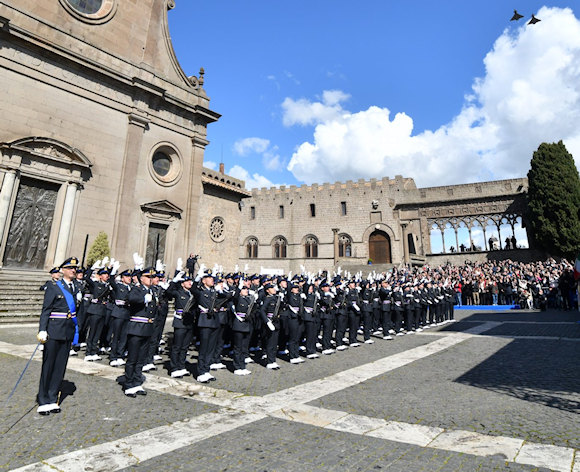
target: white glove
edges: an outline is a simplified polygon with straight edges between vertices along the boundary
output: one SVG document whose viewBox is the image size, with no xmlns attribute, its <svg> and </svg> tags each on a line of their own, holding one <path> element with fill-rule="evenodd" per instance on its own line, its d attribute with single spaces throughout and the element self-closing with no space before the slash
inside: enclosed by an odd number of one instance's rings
<svg viewBox="0 0 580 472">
<path fill-rule="evenodd" d="M 109 262 L 109 258 L 110 257 L 106 256 L 102 259 L 102 267 L 106 267 L 108 262 Z"/>
<path fill-rule="evenodd" d="M 302 294 L 301 292 L 300 297 L 305 300 L 307 298 L 305 294 L 303 292 Z"/>
<path fill-rule="evenodd" d="M 159 272 L 163 271 L 164 268 L 162 263 L 161 260 L 157 259 L 155 267 L 155 269 L 158 273 Z"/>
<path fill-rule="evenodd" d="M 184 271 L 181 271 L 171 280 L 175 283 L 183 281 L 184 279 L 183 277 L 185 273 Z"/>
<path fill-rule="evenodd" d="M 315 297 L 318 299 L 322 298 L 321 297 L 320 293 L 318 291 L 316 292 L 315 293 Z"/>
<path fill-rule="evenodd" d="M 118 270 L 120 267 L 120 262 L 118 261 L 114 261 L 112 265 L 111 275 L 113 276 L 117 274 Z"/>
<path fill-rule="evenodd" d="M 146 304 L 147 304 L 151 302 L 153 298 L 151 293 L 147 293 L 146 295 L 145 293 L 144 300 Z"/>
<path fill-rule="evenodd" d="M 81 292 L 77 292 L 76 297 L 77 301 L 80 302 L 81 302 L 83 297 L 82 298 L 82 294 Z"/>
<path fill-rule="evenodd" d="M 140 258 L 137 252 L 135 252 L 134 254 L 133 252 L 133 257 L 134 265 L 137 266 L 139 264 Z"/>
<path fill-rule="evenodd" d="M 200 273 L 204 273 L 206 268 L 205 264 L 201 263 L 199 267 L 198 274 Z"/>
<path fill-rule="evenodd" d="M 178 258 L 176 268 L 177 271 L 181 271 L 183 266 L 183 262 L 182 258 Z"/>
<path fill-rule="evenodd" d="M 253 296 L 254 300 L 256 300 L 257 301 L 259 297 L 259 294 L 256 292 L 254 292 L 252 296 Z"/>
<path fill-rule="evenodd" d="M 169 287 L 169 283 L 167 282 L 159 282 L 159 286 L 160 286 L 165 290 L 167 290 Z"/>
<path fill-rule="evenodd" d="M 353 303 L 352 305 L 357 312 L 360 312 L 360 309 L 356 303 Z"/>
<path fill-rule="evenodd" d="M 271 331 L 275 331 L 275 327 L 273 323 L 271 322 L 273 321 L 269 321 L 267 322 L 267 326 Z"/>
<path fill-rule="evenodd" d="M 44 344 L 47 340 L 48 339 L 48 335 L 47 331 L 40 331 L 37 335 L 37 339 L 40 343 Z"/>
<path fill-rule="evenodd" d="M 92 270 L 98 269 L 102 267 L 101 264 L 101 260 L 97 260 L 91 267 L 91 271 Z"/>
</svg>

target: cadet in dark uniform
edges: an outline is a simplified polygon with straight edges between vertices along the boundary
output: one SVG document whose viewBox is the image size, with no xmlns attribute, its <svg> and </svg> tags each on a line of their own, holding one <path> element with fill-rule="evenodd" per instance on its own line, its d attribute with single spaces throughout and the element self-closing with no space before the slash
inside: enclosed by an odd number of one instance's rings
<svg viewBox="0 0 580 472">
<path fill-rule="evenodd" d="M 348 322 L 347 305 L 346 299 L 347 297 L 348 291 L 346 287 L 341 289 L 338 285 L 340 282 L 340 278 L 336 278 L 334 282 L 336 289 L 336 295 L 335 299 L 336 303 L 336 328 L 335 335 L 336 351 L 342 351 L 348 349 L 343 340 L 345 335 Z"/>
<path fill-rule="evenodd" d="M 306 358 L 311 359 L 320 357 L 316 350 L 316 345 L 320 322 L 319 304 L 318 302 L 321 297 L 316 285 L 306 283 L 303 287 L 304 292 L 306 296 L 303 306 L 303 314 L 305 337 L 306 341 L 305 345 L 306 349 Z"/>
<path fill-rule="evenodd" d="M 400 336 L 404 335 L 402 325 L 403 309 L 403 291 L 402 293 L 401 288 L 398 284 L 393 287 L 392 297 L 393 303 L 392 313 L 394 325 L 394 329 L 396 333 L 396 336 Z"/>
<path fill-rule="evenodd" d="M 287 346 L 289 353 L 290 363 L 295 364 L 304 362 L 304 360 L 299 354 L 299 344 L 301 331 L 303 304 L 303 297 L 306 298 L 305 294 L 300 294 L 300 287 L 293 283 L 288 286 L 289 290 L 286 294 L 286 308 L 283 313 L 283 325 L 285 329 L 287 337 Z"/>
<path fill-rule="evenodd" d="M 193 285 L 192 291 L 197 301 L 199 312 L 198 320 L 199 336 L 200 343 L 199 347 L 197 368 L 198 372 L 197 381 L 202 383 L 206 383 L 216 379 L 210 372 L 211 361 L 215 352 L 220 323 L 216 310 L 216 304 L 217 300 L 225 297 L 214 289 L 214 279 L 212 275 L 204 272 L 197 275 L 201 278 L 201 286 Z"/>
<path fill-rule="evenodd" d="M 130 311 L 131 315 L 128 323 L 127 334 L 127 346 L 128 354 L 125 366 L 125 378 L 123 386 L 125 395 L 132 397 L 139 395 L 147 395 L 142 386 L 144 380 L 142 370 L 147 354 L 148 341 L 153 333 L 153 325 L 156 314 L 157 308 L 152 289 L 152 278 L 157 274 L 153 267 L 141 271 L 139 278 L 140 284 L 133 287 L 129 293 Z"/>
<path fill-rule="evenodd" d="M 124 356 L 127 340 L 127 328 L 130 317 L 129 302 L 129 294 L 133 286 L 131 282 L 132 276 L 132 271 L 128 269 L 120 273 L 121 282 L 116 282 L 114 276 L 117 269 L 115 265 L 111 274 L 113 276 L 110 280 L 113 294 L 113 308 L 111 314 L 112 322 L 112 336 L 111 351 L 109 360 L 109 364 L 115 367 L 125 365 Z"/>
<path fill-rule="evenodd" d="M 335 323 L 335 305 L 334 301 L 335 295 L 330 290 L 330 286 L 327 282 L 323 282 L 320 286 L 322 293 L 320 301 L 320 315 L 322 323 L 322 354 L 329 355 L 335 352 L 335 351 L 331 343 L 332 335 Z"/>
<path fill-rule="evenodd" d="M 266 353 L 267 364 L 266 368 L 276 370 L 280 368 L 276 361 L 276 352 L 278 341 L 280 326 L 280 317 L 279 312 L 282 301 L 281 300 L 282 294 L 277 294 L 275 285 L 268 283 L 263 286 L 266 295 L 264 299 L 259 313 L 262 320 L 263 328 L 264 332 L 263 337 L 264 345 L 262 346 Z"/>
<path fill-rule="evenodd" d="M 360 295 L 362 305 L 361 309 L 364 341 L 367 344 L 372 344 L 375 342 L 370 337 L 372 330 L 374 303 L 374 291 L 370 282 L 365 280 L 361 282 L 362 289 Z"/>
<path fill-rule="evenodd" d="M 193 338 L 195 311 L 195 298 L 191 291 L 193 283 L 192 278 L 180 271 L 174 278 L 165 292 L 168 299 L 174 299 L 175 311 L 172 324 L 174 331 L 173 341 L 170 356 L 170 369 L 171 377 L 180 378 L 190 374 L 185 365 L 187 354 L 187 350 Z"/>
<path fill-rule="evenodd" d="M 63 274 L 63 280 L 52 282 L 46 286 L 37 339 L 44 344 L 41 374 L 37 399 L 39 405 L 37 412 L 42 415 L 60 412 L 60 407 L 58 403 L 58 396 L 62 381 L 63 381 L 72 341 L 75 333 L 76 317 L 76 310 L 82 296 L 75 282 L 76 270 L 79 264 L 78 259 L 73 257 L 66 260 L 60 267 Z"/>
<path fill-rule="evenodd" d="M 361 312 L 359 295 L 356 286 L 356 282 L 353 280 L 349 280 L 346 298 L 346 304 L 348 317 L 349 333 L 349 346 L 354 347 L 361 346 L 357 339 L 357 332 L 360 325 L 360 312 Z"/>
<path fill-rule="evenodd" d="M 379 290 L 379 295 L 382 313 L 381 316 L 381 323 L 383 330 L 383 339 L 387 340 L 391 340 L 393 339 L 389 332 L 393 330 L 392 317 L 392 292 L 391 287 L 387 279 L 381 280 L 381 287 Z"/>
<path fill-rule="evenodd" d="M 98 354 L 98 343 L 105 323 L 106 311 L 106 307 L 111 289 L 109 282 L 109 271 L 105 268 L 98 269 L 98 281 L 92 280 L 92 276 L 95 265 L 85 275 L 85 279 L 88 289 L 91 294 L 90 304 L 87 311 L 89 328 L 85 361 L 91 361 L 100 360 L 101 358 Z"/>
<path fill-rule="evenodd" d="M 234 374 L 242 376 L 252 374 L 246 367 L 246 359 L 250 336 L 250 326 L 256 310 L 256 301 L 258 297 L 249 295 L 249 290 L 247 286 L 243 285 L 235 296 L 231 308 L 231 312 L 230 325 L 232 330 L 233 340 L 233 356 Z"/>
</svg>

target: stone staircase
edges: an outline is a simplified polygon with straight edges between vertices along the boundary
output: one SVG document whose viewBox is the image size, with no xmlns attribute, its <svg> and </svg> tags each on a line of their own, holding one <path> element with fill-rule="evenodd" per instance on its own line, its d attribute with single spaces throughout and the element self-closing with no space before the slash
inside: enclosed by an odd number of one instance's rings
<svg viewBox="0 0 580 472">
<path fill-rule="evenodd" d="M 0 271 L 0 323 L 24 319 L 35 319 L 39 317 L 43 302 L 44 292 L 38 289 L 51 277 L 48 273 L 43 271 L 30 271 L 8 270 L 4 269 Z"/>
</svg>

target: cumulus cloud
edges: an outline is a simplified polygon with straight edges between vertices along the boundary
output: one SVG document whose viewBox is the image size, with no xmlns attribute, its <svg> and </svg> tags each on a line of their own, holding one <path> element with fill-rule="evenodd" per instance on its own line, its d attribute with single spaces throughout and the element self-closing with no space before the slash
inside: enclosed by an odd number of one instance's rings
<svg viewBox="0 0 580 472">
<path fill-rule="evenodd" d="M 212 161 L 204 161 L 203 166 L 212 170 L 217 170 L 218 166 L 218 165 L 216 162 Z"/>
<path fill-rule="evenodd" d="M 282 169 L 286 164 L 278 153 L 279 146 L 271 145 L 269 140 L 267 139 L 256 137 L 251 137 L 238 140 L 234 144 L 234 152 L 241 156 L 246 156 L 250 154 L 256 154 L 261 155 L 262 161 L 262 165 L 268 170 L 277 171 Z"/>
<path fill-rule="evenodd" d="M 234 143 L 234 150 L 237 154 L 241 156 L 245 156 L 252 152 L 257 153 L 262 153 L 267 150 L 271 142 L 267 139 L 255 137 L 247 137 L 249 138 L 240 139 Z"/>
<path fill-rule="evenodd" d="M 272 183 L 269 179 L 262 175 L 257 173 L 250 174 L 247 170 L 242 167 L 238 165 L 234 165 L 227 173 L 231 176 L 235 178 L 240 179 L 245 181 L 245 187 L 249 189 L 276 186 L 276 184 Z"/>
<path fill-rule="evenodd" d="M 283 114 L 283 122 L 285 126 L 302 125 L 310 125 L 327 122 L 339 119 L 344 112 L 340 102 L 346 101 L 350 96 L 339 90 L 332 90 L 330 91 L 324 91 L 320 102 L 311 102 L 304 98 L 294 100 L 290 98 L 286 98 L 282 104 Z"/>
<path fill-rule="evenodd" d="M 485 77 L 474 79 L 473 94 L 466 98 L 462 110 L 448 123 L 435 130 L 413 135 L 413 118 L 401 112 L 392 117 L 389 109 L 374 106 L 358 112 L 346 111 L 342 105 L 349 96 L 341 91 L 326 91 L 318 101 L 286 98 L 282 104 L 283 122 L 286 126 L 314 126 L 313 139 L 297 147 L 287 167 L 300 180 L 307 183 L 400 175 L 414 177 L 418 185 L 426 186 L 524 176 L 527 172 L 531 156 L 541 142 L 553 142 L 562 139 L 570 152 L 580 161 L 580 36 L 580 23 L 569 9 L 543 7 L 538 13 L 541 23 L 505 30 L 484 59 Z"/>
</svg>

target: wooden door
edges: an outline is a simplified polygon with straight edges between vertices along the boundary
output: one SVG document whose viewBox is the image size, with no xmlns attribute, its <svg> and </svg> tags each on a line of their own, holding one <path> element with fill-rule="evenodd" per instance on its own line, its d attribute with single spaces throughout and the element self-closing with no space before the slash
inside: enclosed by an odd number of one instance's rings
<svg viewBox="0 0 580 472">
<path fill-rule="evenodd" d="M 390 239 L 386 233 L 377 230 L 372 233 L 369 238 L 369 257 L 373 263 L 377 264 L 384 263 L 392 263 L 391 254 Z"/>
</svg>

